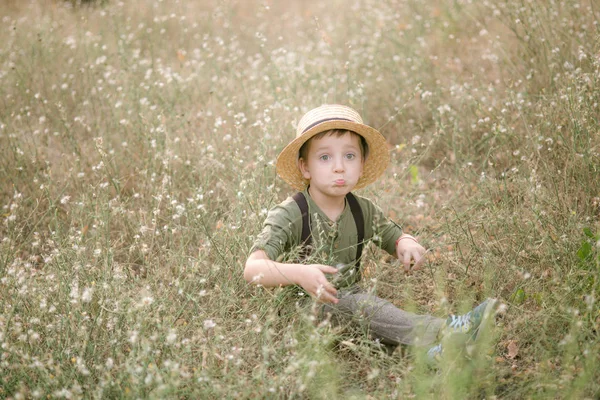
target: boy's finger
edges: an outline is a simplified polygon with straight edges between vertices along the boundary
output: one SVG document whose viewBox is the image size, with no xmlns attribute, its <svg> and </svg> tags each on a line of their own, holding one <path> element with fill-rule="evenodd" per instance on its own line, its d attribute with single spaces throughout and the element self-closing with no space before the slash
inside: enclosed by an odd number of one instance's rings
<svg viewBox="0 0 600 400">
<path fill-rule="evenodd" d="M 325 281 L 322 285 L 327 292 L 332 294 L 335 295 L 337 294 L 337 290 L 335 288 L 329 281 Z"/>
<path fill-rule="evenodd" d="M 423 259 L 420 259 L 422 260 L 418 260 L 420 261 L 413 264 L 412 269 L 413 271 L 420 270 L 422 266 L 422 263 Z"/>
<path fill-rule="evenodd" d="M 326 292 L 335 295 L 337 294 L 337 290 L 335 288 L 330 282 L 326 281 L 323 283 L 319 284 L 318 288 L 316 292 L 318 294 L 325 294 Z"/>
<path fill-rule="evenodd" d="M 422 254 L 417 254 L 417 257 L 415 257 L 415 264 L 414 268 L 416 269 L 421 267 L 424 263 L 426 259 Z"/>
<path fill-rule="evenodd" d="M 336 303 L 338 302 L 337 295 L 337 291 L 333 286 L 329 286 L 331 287 L 328 287 L 324 297 L 323 300 L 328 302 L 331 303 Z"/>
<path fill-rule="evenodd" d="M 337 290 L 330 285 L 320 285 L 315 294 L 317 299 L 322 302 L 337 303 Z"/>
<path fill-rule="evenodd" d="M 414 261 L 415 266 L 420 264 L 422 262 L 422 258 L 420 253 L 418 251 L 414 251 L 412 255 L 412 258 Z"/>
<path fill-rule="evenodd" d="M 326 287 L 327 292 L 334 296 L 337 296 L 337 290 L 334 286 L 329 283 L 328 283 Z"/>
<path fill-rule="evenodd" d="M 320 266 L 319 268 L 322 272 L 330 274 L 334 274 L 338 272 L 338 269 L 334 267 L 330 266 L 328 266 L 322 265 L 324 266 Z"/>
<path fill-rule="evenodd" d="M 339 300 L 338 301 L 337 297 L 329 295 L 326 295 L 322 296 L 318 299 L 320 302 L 327 303 L 337 303 Z"/>
<path fill-rule="evenodd" d="M 411 256 L 410 252 L 406 251 L 405 251 L 403 255 L 403 262 L 405 270 L 408 271 L 410 268 L 410 264 Z"/>
</svg>

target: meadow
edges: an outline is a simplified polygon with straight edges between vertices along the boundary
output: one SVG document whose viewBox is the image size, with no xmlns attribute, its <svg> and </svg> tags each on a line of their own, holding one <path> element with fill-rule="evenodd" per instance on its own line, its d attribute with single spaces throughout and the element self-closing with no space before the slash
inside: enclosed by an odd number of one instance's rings
<svg viewBox="0 0 600 400">
<path fill-rule="evenodd" d="M 0 6 L 0 398 L 241 398 L 450 399 L 596 398 L 600 397 L 600 5 L 597 0 L 510 0 L 216 1 L 149 0 L 105 1 L 12 0 Z M 314 320 L 314 315 L 294 302 L 294 289 L 267 289 L 246 284 L 242 268 L 268 209 L 293 193 L 275 173 L 274 158 L 294 136 L 296 123 L 305 111 L 324 103 L 347 103 L 389 140 L 392 162 L 381 180 L 357 193 L 375 200 L 386 213 L 430 250 L 424 268 L 409 275 L 373 244 L 367 247 L 363 284 L 404 309 L 441 316 L 468 310 L 485 297 L 497 297 L 502 303 L 496 326 L 464 352 L 451 352 L 432 370 L 412 348 L 399 348 L 390 355 L 364 332 L 347 332 Z"/>
</svg>

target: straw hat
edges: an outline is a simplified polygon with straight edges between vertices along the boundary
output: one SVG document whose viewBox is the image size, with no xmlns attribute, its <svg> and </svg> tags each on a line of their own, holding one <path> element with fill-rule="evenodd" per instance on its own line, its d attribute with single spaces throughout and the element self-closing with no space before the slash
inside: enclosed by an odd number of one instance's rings
<svg viewBox="0 0 600 400">
<path fill-rule="evenodd" d="M 306 188 L 308 181 L 303 178 L 298 165 L 299 151 L 303 144 L 316 135 L 322 132 L 333 129 L 342 129 L 352 131 L 364 137 L 368 145 L 368 155 L 364 164 L 363 173 L 354 189 L 359 189 L 375 181 L 386 169 L 390 159 L 387 141 L 379 131 L 363 123 L 362 119 L 356 111 L 349 107 L 341 105 L 322 105 L 306 113 L 298 124 L 295 139 L 284 148 L 277 158 L 276 168 L 278 175 L 295 189 L 301 191 Z"/>
</svg>

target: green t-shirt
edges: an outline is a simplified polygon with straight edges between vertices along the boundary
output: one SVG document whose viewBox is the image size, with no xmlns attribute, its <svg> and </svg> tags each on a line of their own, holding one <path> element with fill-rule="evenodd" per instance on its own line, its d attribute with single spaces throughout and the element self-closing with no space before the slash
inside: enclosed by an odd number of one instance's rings
<svg viewBox="0 0 600 400">
<path fill-rule="evenodd" d="M 306 189 L 302 192 L 307 200 L 311 221 L 311 227 L 313 251 L 305 263 L 317 263 L 334 266 L 340 264 L 348 264 L 355 262 L 357 242 L 357 230 L 349 204 L 346 203 L 344 210 L 335 222 L 330 220 L 325 214 L 314 202 Z M 301 247 L 302 218 L 300 210 L 294 199 L 290 197 L 270 210 L 264 223 L 263 229 L 254 242 L 251 252 L 258 250 L 264 250 L 270 259 L 282 262 L 297 260 Z M 364 243 L 372 241 L 390 254 L 395 255 L 395 242 L 402 233 L 402 229 L 383 214 L 382 210 L 366 198 L 355 195 L 362 210 L 365 223 Z"/>
</svg>

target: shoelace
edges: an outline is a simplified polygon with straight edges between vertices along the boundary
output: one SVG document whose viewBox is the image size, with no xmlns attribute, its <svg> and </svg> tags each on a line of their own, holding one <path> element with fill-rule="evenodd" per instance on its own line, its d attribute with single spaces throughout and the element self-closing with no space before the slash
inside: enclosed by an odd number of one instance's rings
<svg viewBox="0 0 600 400">
<path fill-rule="evenodd" d="M 442 345 L 441 343 L 433 347 L 428 350 L 427 354 L 430 359 L 435 359 L 441 355 L 443 351 Z"/>
<path fill-rule="evenodd" d="M 452 315 L 450 316 L 451 320 L 450 324 L 448 326 L 453 329 L 458 330 L 462 330 L 463 332 L 467 332 L 471 326 L 470 321 L 470 313 L 468 313 L 464 315 L 455 316 L 457 315 Z"/>
</svg>

